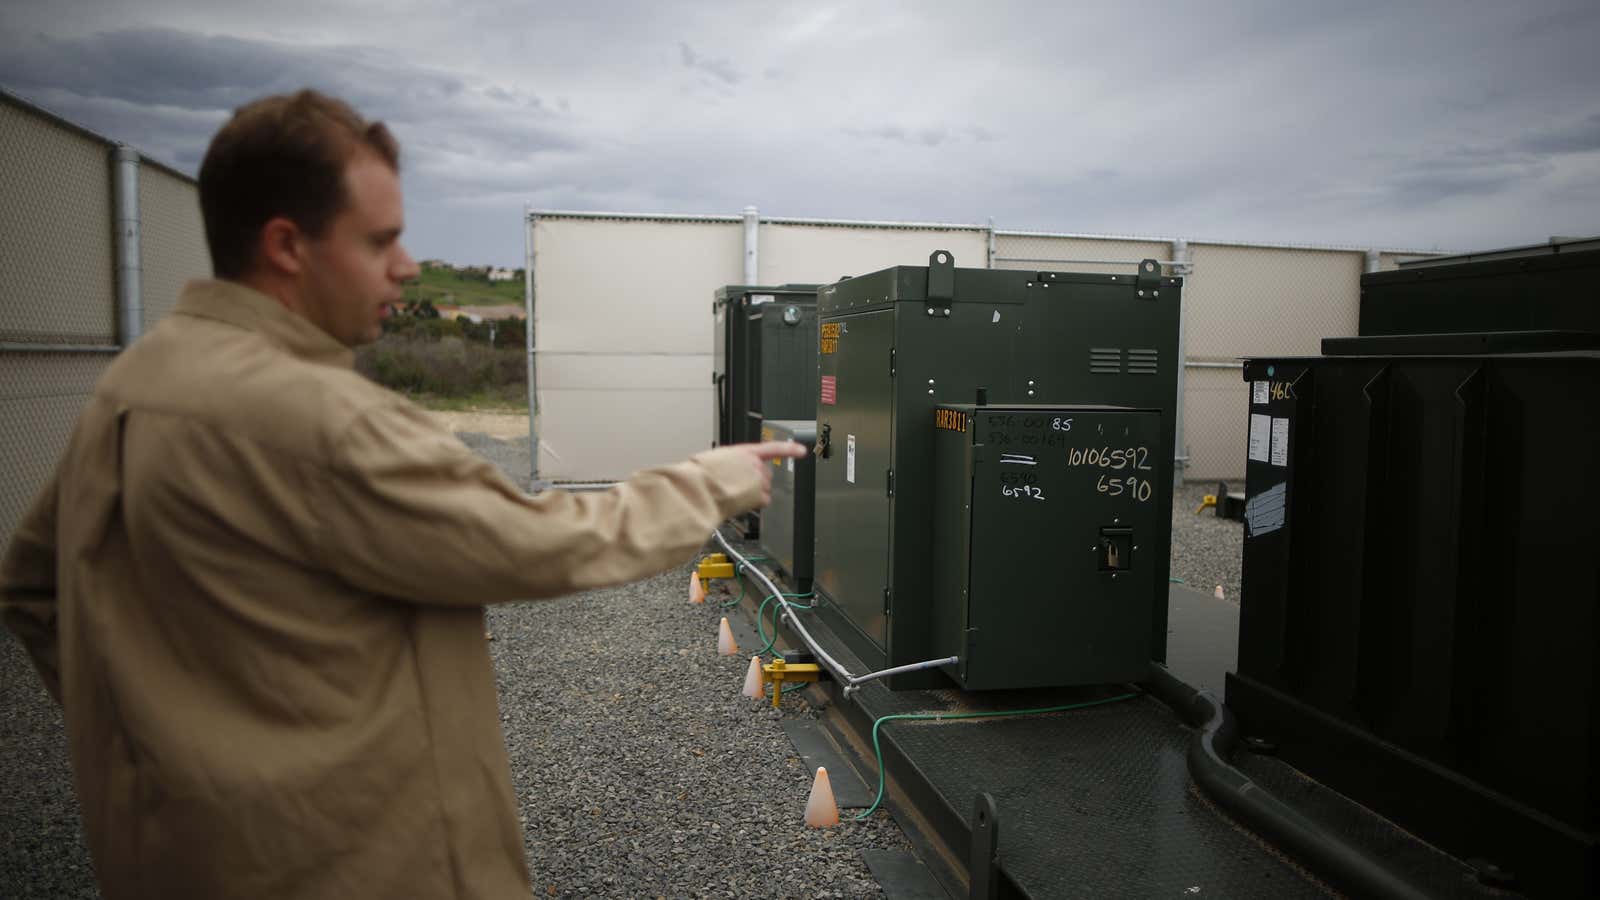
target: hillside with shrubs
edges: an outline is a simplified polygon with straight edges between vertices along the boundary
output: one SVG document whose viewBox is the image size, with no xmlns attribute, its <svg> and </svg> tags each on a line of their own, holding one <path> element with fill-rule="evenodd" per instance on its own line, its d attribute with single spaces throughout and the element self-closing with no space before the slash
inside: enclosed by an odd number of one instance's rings
<svg viewBox="0 0 1600 900">
<path fill-rule="evenodd" d="M 482 282 L 484 290 L 463 291 L 460 284 L 471 279 L 444 276 L 437 267 L 427 267 L 418 281 L 406 286 L 407 301 L 385 320 L 381 339 L 356 351 L 356 368 L 362 374 L 431 408 L 526 410 L 527 368 L 525 320 L 520 317 L 474 319 L 453 313 L 434 298 L 446 298 L 464 305 L 489 306 L 486 295 L 508 292 L 502 285 Z M 514 283 L 520 303 L 521 280 Z"/>
</svg>

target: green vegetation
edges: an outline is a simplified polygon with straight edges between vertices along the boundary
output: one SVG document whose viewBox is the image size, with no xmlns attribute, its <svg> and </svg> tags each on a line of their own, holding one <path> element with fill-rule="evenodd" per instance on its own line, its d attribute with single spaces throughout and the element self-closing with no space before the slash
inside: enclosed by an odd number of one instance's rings
<svg viewBox="0 0 1600 900">
<path fill-rule="evenodd" d="M 430 301 L 435 304 L 463 305 L 468 306 L 521 305 L 524 301 L 524 282 L 520 276 L 509 281 L 490 282 L 483 272 L 457 271 L 448 267 L 424 265 L 418 279 L 404 286 L 404 299 L 408 302 Z"/>
<path fill-rule="evenodd" d="M 356 370 L 380 384 L 437 409 L 523 408 L 526 403 L 526 354 L 520 347 L 494 347 L 458 336 L 432 337 L 420 331 L 384 334 L 378 341 L 360 348 L 356 355 Z"/>
<path fill-rule="evenodd" d="M 384 322 L 382 337 L 376 342 L 357 350 L 356 369 L 378 383 L 405 394 L 426 407 L 438 410 L 490 410 L 519 411 L 526 408 L 527 365 L 525 324 L 521 317 L 473 323 L 464 316 L 451 318 L 441 315 L 438 305 L 480 306 L 522 304 L 522 281 L 488 282 L 486 269 L 457 271 L 446 266 L 425 265 L 418 280 L 405 286 L 405 304 Z"/>
<path fill-rule="evenodd" d="M 464 316 L 453 319 L 443 318 L 429 300 L 410 303 L 384 322 L 383 333 L 379 340 L 357 350 L 355 368 L 375 382 L 405 394 L 429 408 L 451 410 L 521 409 L 526 405 L 527 365 L 524 321 L 519 318 L 474 324 Z"/>
</svg>

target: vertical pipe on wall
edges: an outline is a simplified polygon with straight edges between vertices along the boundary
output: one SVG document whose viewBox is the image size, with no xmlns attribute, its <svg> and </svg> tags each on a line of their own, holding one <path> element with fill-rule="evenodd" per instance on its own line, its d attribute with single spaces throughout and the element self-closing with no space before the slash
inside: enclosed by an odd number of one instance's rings
<svg viewBox="0 0 1600 900">
<path fill-rule="evenodd" d="M 997 253 L 997 245 L 994 218 L 989 216 L 987 224 L 987 255 L 986 268 L 993 269 L 995 266 L 995 260 Z"/>
<path fill-rule="evenodd" d="M 534 267 L 535 257 L 534 232 L 538 217 L 529 207 L 525 206 L 525 257 L 524 276 L 525 308 L 525 341 L 527 356 L 527 395 L 529 420 L 530 462 L 529 491 L 536 494 L 544 488 L 539 476 L 539 443 L 537 421 L 536 358 L 534 316 Z"/>
<path fill-rule="evenodd" d="M 1190 249 L 1187 240 L 1179 238 L 1172 242 L 1172 274 L 1185 278 L 1184 289 L 1181 293 L 1182 301 L 1180 309 L 1176 366 L 1177 386 L 1174 410 L 1174 490 L 1181 489 L 1184 483 L 1189 456 L 1186 444 L 1184 422 L 1187 359 L 1186 354 L 1186 324 L 1189 301 L 1189 279 L 1193 268 L 1190 262 Z"/>
<path fill-rule="evenodd" d="M 116 299 L 120 343 L 126 348 L 142 334 L 143 318 L 141 283 L 140 220 L 138 195 L 139 153 L 131 147 L 119 144 L 114 151 L 113 184 L 114 191 Z"/>
<path fill-rule="evenodd" d="M 1365 265 L 1364 272 L 1368 274 L 1375 273 L 1380 271 L 1381 263 L 1381 253 L 1377 250 L 1367 250 L 1365 254 Z"/>
<path fill-rule="evenodd" d="M 758 207 L 746 206 L 743 210 L 744 244 L 744 256 L 743 283 L 747 285 L 759 285 L 759 266 L 758 243 L 759 219 Z"/>
</svg>

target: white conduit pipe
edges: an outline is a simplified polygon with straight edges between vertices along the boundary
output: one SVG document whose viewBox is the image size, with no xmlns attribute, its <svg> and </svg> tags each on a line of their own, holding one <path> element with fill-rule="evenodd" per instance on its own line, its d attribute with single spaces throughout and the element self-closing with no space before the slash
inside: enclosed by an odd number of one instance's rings
<svg viewBox="0 0 1600 900">
<path fill-rule="evenodd" d="M 913 663 L 867 673 L 859 676 L 851 675 L 846 668 L 823 649 L 809 633 L 796 615 L 779 587 L 770 580 L 760 568 L 752 564 L 741 554 L 732 547 L 718 528 L 714 533 L 715 538 L 728 555 L 736 561 L 736 572 L 749 571 L 777 599 L 789 624 L 816 656 L 834 675 L 843 685 L 843 693 L 847 697 L 865 683 L 889 676 L 908 673 L 958 663 L 959 657 L 950 657 Z"/>
</svg>

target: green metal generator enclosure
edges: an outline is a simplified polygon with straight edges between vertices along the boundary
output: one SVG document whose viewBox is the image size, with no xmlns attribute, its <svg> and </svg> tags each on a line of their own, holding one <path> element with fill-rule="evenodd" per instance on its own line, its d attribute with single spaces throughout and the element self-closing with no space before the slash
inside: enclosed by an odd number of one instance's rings
<svg viewBox="0 0 1600 900">
<path fill-rule="evenodd" d="M 713 374 L 714 396 L 712 447 L 757 440 L 762 418 L 808 419 L 814 416 L 816 335 L 815 285 L 789 284 L 778 286 L 729 285 L 715 290 L 713 304 L 714 330 Z M 760 512 L 751 512 L 735 518 L 733 522 L 747 539 L 759 536 Z"/>
<path fill-rule="evenodd" d="M 1181 279 L 1164 276 L 1155 260 L 1145 260 L 1137 272 L 1119 275 L 955 268 L 951 253 L 936 251 L 927 266 L 899 266 L 839 282 L 818 291 L 819 323 L 815 570 L 818 609 L 867 666 L 894 666 L 941 657 L 933 612 L 934 434 L 928 424 L 937 404 L 973 402 L 980 387 L 996 405 L 1037 403 L 1117 406 L 1160 411 L 1152 500 L 1159 521 L 1170 517 Z M 1168 535 L 1163 531 L 1148 548 L 1153 568 L 1149 654 L 1164 659 Z M 948 686 L 946 675 L 934 670 L 890 677 L 891 689 Z"/>
<path fill-rule="evenodd" d="M 809 419 L 815 415 L 816 285 L 792 284 L 779 286 L 728 285 L 716 290 L 713 297 L 714 337 L 712 378 L 715 389 L 713 446 L 756 440 L 760 418 Z"/>
<path fill-rule="evenodd" d="M 1082 406 L 1010 405 L 1006 406 L 939 405 L 926 425 L 934 433 L 935 455 L 933 570 L 936 655 L 960 658 L 947 672 L 966 690 L 1084 685 L 1144 680 L 1151 657 L 1151 623 L 1155 613 L 1157 553 L 1164 555 L 1171 516 L 1156 517 L 1156 480 L 1171 471 L 1159 464 L 1161 412 Z"/>
<path fill-rule="evenodd" d="M 762 514 L 761 545 L 764 554 L 800 594 L 812 589 L 813 573 L 814 530 L 813 526 L 815 467 L 814 458 L 809 454 L 804 458 L 775 461 L 772 482 L 772 501 Z M 815 447 L 816 422 L 808 420 L 767 420 L 761 425 L 761 440 L 793 440 L 811 449 Z"/>
</svg>

